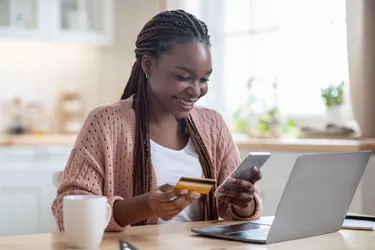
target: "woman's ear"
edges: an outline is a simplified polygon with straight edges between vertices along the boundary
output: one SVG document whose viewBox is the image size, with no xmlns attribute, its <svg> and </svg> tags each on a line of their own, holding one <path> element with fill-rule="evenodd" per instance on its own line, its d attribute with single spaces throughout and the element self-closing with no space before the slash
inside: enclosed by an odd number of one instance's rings
<svg viewBox="0 0 375 250">
<path fill-rule="evenodd" d="M 153 62 L 152 57 L 148 56 L 149 55 L 144 55 L 142 58 L 141 65 L 144 73 L 150 77 L 151 75 L 151 70 Z"/>
</svg>

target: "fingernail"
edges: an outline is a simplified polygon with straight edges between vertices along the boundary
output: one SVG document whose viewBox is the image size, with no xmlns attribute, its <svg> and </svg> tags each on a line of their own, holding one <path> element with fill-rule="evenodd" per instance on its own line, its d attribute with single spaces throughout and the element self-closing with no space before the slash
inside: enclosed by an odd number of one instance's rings
<svg viewBox="0 0 375 250">
<path fill-rule="evenodd" d="M 231 177 L 229 178 L 229 182 L 234 183 L 236 183 L 236 179 Z"/>
<path fill-rule="evenodd" d="M 187 194 L 188 192 L 188 190 L 186 189 L 182 189 L 180 192 L 180 194 Z"/>
<path fill-rule="evenodd" d="M 194 199 L 198 199 L 200 197 L 200 193 L 199 193 L 195 191 L 194 190 L 191 194 L 191 197 Z"/>
</svg>

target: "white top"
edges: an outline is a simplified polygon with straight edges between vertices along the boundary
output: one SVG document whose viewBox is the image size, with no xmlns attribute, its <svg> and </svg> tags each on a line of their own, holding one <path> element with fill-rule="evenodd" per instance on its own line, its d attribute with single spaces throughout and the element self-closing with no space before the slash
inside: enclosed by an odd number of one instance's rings
<svg viewBox="0 0 375 250">
<path fill-rule="evenodd" d="M 202 168 L 194 146 L 190 138 L 187 144 L 182 150 L 173 150 L 160 145 L 151 140 L 151 159 L 155 169 L 157 184 L 159 186 L 167 183 L 174 186 L 182 176 L 186 177 L 203 178 L 203 173 Z M 197 221 L 202 220 L 203 217 L 199 205 L 198 201 L 194 201 L 170 221 L 165 221 L 159 218 L 159 224 L 167 223 L 180 222 Z"/>
</svg>

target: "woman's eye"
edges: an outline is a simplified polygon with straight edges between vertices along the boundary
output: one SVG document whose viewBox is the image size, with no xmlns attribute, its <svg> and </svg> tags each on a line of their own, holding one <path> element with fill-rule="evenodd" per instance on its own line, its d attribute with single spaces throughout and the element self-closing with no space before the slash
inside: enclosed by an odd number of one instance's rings
<svg viewBox="0 0 375 250">
<path fill-rule="evenodd" d="M 209 78 L 204 78 L 199 81 L 202 83 L 207 83 L 209 80 Z"/>
<path fill-rule="evenodd" d="M 176 75 L 176 79 L 180 81 L 186 81 L 190 80 L 190 77 L 186 76 L 180 76 Z"/>
</svg>

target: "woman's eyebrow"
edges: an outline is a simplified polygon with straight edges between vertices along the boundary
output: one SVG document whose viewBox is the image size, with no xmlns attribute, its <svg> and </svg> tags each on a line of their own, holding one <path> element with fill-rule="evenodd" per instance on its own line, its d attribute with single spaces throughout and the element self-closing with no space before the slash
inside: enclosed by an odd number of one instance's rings
<svg viewBox="0 0 375 250">
<path fill-rule="evenodd" d="M 214 71 L 211 69 L 209 70 L 205 73 L 205 75 L 209 75 Z"/>
<path fill-rule="evenodd" d="M 190 74 L 194 74 L 194 71 L 190 69 L 183 66 L 176 66 L 175 68 L 179 69 L 186 72 Z"/>
<path fill-rule="evenodd" d="M 195 73 L 194 70 L 192 70 L 183 66 L 178 66 L 174 67 L 180 70 L 184 71 L 190 74 L 194 74 Z M 209 70 L 204 74 L 206 75 L 211 74 L 213 70 L 211 69 Z"/>
</svg>

